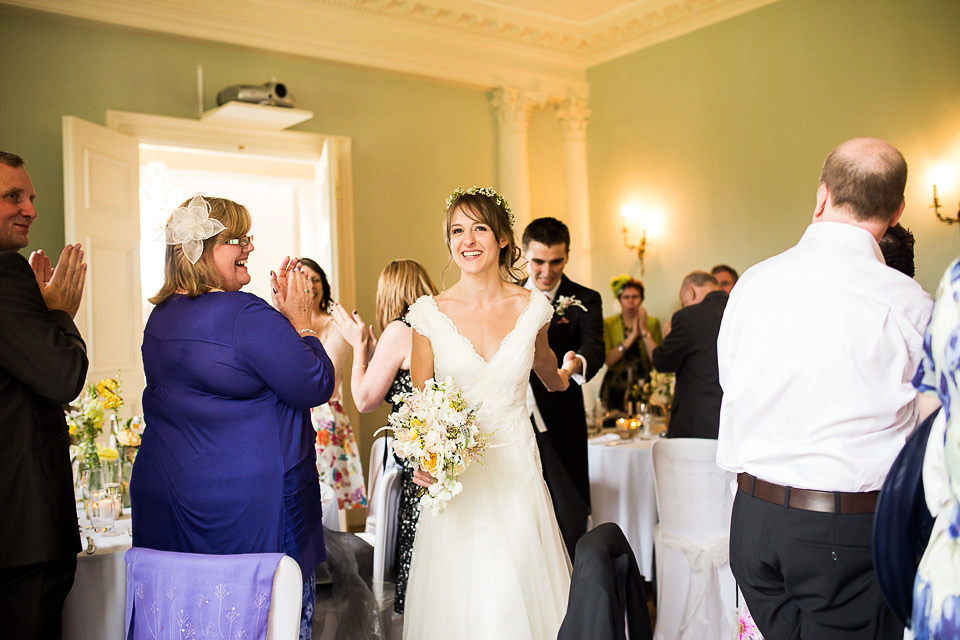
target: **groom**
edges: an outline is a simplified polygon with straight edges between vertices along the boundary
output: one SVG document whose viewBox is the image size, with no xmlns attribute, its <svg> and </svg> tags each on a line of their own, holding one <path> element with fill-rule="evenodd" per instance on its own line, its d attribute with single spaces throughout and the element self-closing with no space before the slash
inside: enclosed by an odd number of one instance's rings
<svg viewBox="0 0 960 640">
<path fill-rule="evenodd" d="M 536 375 L 531 375 L 528 403 L 537 438 L 545 480 L 550 491 L 559 526 L 571 560 L 579 537 L 585 533 L 590 509 L 590 499 L 587 454 L 587 431 L 583 395 L 579 385 L 593 377 L 604 363 L 603 320 L 599 293 L 571 281 L 562 273 L 569 257 L 570 236 L 566 224 L 554 218 L 546 217 L 533 220 L 524 231 L 522 241 L 529 274 L 525 287 L 533 291 L 540 291 L 550 299 L 555 311 L 548 330 L 549 344 L 560 362 L 575 356 L 573 384 L 564 392 L 549 393 Z"/>
</svg>

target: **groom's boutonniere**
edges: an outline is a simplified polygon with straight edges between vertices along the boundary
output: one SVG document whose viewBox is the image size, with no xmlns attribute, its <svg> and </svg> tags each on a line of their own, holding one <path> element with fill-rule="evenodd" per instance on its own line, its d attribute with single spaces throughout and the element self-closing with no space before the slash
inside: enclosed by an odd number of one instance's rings
<svg viewBox="0 0 960 640">
<path fill-rule="evenodd" d="M 583 304 L 576 296 L 558 296 L 554 303 L 555 311 L 555 315 L 562 317 L 566 314 L 567 310 L 571 307 L 578 307 L 584 311 L 588 311 Z"/>
</svg>

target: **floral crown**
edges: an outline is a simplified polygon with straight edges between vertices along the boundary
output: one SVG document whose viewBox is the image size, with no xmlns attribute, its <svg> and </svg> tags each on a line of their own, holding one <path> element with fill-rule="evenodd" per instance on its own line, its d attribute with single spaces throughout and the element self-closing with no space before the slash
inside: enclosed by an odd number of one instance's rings
<svg viewBox="0 0 960 640">
<path fill-rule="evenodd" d="M 490 187 L 485 187 L 473 186 L 466 189 L 459 187 L 452 192 L 445 201 L 445 210 L 449 210 L 450 206 L 458 199 L 465 195 L 482 195 L 493 199 L 495 203 L 503 208 L 508 216 L 509 222 L 511 229 L 515 224 L 515 219 L 508 201 L 494 189 Z"/>
<path fill-rule="evenodd" d="M 217 234 L 226 229 L 225 225 L 218 220 L 209 218 L 210 208 L 209 203 L 199 194 L 193 197 L 187 204 L 174 210 L 165 228 L 165 244 L 181 244 L 184 255 L 192 264 L 196 264 L 203 251 L 203 241 Z"/>
</svg>

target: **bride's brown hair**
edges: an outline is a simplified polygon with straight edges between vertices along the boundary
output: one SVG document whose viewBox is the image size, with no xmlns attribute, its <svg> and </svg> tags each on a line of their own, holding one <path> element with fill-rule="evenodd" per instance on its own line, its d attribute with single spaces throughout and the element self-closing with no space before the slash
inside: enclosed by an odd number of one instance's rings
<svg viewBox="0 0 960 640">
<path fill-rule="evenodd" d="M 519 284 L 525 280 L 525 273 L 519 265 L 522 253 L 516 243 L 512 223 L 513 218 L 505 199 L 490 188 L 480 188 L 474 187 L 468 190 L 456 189 L 447 200 L 444 228 L 446 244 L 451 257 L 444 269 L 444 273 L 452 261 L 452 253 L 450 241 L 450 230 L 453 217 L 457 209 L 462 209 L 469 218 L 489 226 L 498 242 L 506 240 L 507 244 L 500 249 L 498 261 L 502 280 Z"/>
</svg>

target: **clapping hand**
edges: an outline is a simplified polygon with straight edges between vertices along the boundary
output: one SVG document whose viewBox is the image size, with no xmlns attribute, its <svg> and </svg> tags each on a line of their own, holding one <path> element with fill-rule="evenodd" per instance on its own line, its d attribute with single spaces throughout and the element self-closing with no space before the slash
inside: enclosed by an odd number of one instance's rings
<svg viewBox="0 0 960 640">
<path fill-rule="evenodd" d="M 331 308 L 331 317 L 345 339 L 352 347 L 356 353 L 365 353 L 368 349 L 376 344 L 376 339 L 374 335 L 372 326 L 366 324 L 356 310 L 351 315 L 338 303 L 334 303 Z"/>
<path fill-rule="evenodd" d="M 51 268 L 49 258 L 40 250 L 30 254 L 29 262 L 41 291 L 44 300 L 49 310 L 60 310 L 69 314 L 71 318 L 75 317 L 81 301 L 87 266 L 83 261 L 84 253 L 79 243 L 74 245 L 65 245 L 55 269 Z"/>
<path fill-rule="evenodd" d="M 41 248 L 31 253 L 28 260 L 39 287 L 43 291 L 53 274 L 53 269 L 49 259 Z"/>
<path fill-rule="evenodd" d="M 277 272 L 271 272 L 271 280 L 273 304 L 291 323 L 297 330 L 310 328 L 312 297 L 309 278 L 302 270 L 298 261 L 286 257 Z"/>
</svg>

